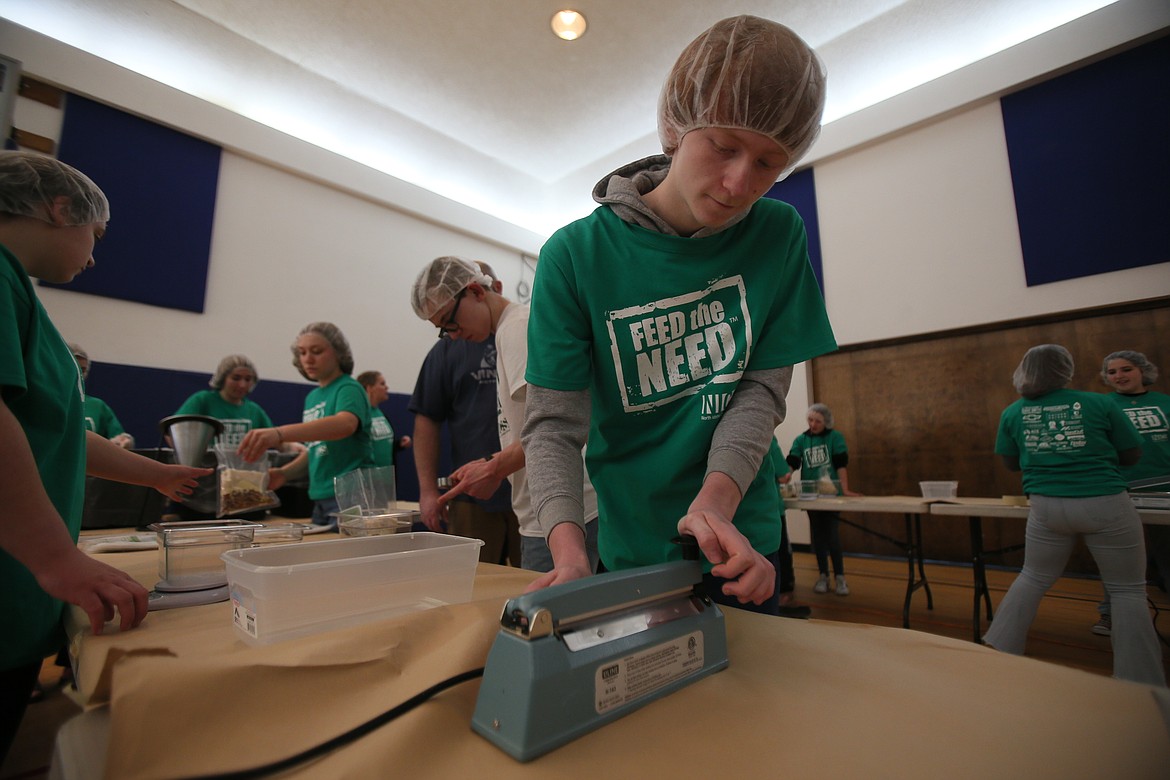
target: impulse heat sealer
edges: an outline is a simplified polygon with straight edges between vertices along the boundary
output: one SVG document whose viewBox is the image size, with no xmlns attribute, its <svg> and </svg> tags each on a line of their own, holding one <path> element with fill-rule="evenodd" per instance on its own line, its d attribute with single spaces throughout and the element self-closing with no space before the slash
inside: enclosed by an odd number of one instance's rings
<svg viewBox="0 0 1170 780">
<path fill-rule="evenodd" d="M 720 609 L 702 592 L 700 560 L 683 560 L 624 571 L 610 572 L 538 591 L 507 601 L 501 617 L 501 629 L 490 650 L 472 721 L 472 728 L 517 760 L 528 761 L 728 665 L 724 619 Z M 697 557 L 698 549 L 691 539 L 690 557 Z"/>
</svg>

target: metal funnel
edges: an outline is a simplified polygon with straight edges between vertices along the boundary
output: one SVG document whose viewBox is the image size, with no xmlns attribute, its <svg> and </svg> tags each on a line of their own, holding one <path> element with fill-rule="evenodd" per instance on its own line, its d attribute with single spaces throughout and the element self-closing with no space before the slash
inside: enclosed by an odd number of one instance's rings
<svg viewBox="0 0 1170 780">
<path fill-rule="evenodd" d="M 168 416 L 159 422 L 160 431 L 171 439 L 176 459 L 179 464 L 192 467 L 201 467 L 204 455 L 213 439 L 223 432 L 224 426 L 220 420 L 206 415 L 185 415 Z"/>
</svg>

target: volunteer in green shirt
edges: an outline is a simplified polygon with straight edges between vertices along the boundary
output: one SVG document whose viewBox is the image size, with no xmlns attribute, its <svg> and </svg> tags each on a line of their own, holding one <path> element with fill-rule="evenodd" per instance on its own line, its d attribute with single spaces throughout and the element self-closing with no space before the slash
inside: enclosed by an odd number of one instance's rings
<svg viewBox="0 0 1170 780">
<path fill-rule="evenodd" d="M 216 445 L 228 448 L 237 448 L 247 433 L 254 428 L 266 428 L 274 426 L 271 419 L 261 406 L 247 397 L 254 389 L 258 382 L 258 374 L 252 360 L 239 354 L 225 356 L 218 365 L 210 381 L 210 389 L 194 393 L 177 409 L 176 414 L 196 414 L 214 417 L 224 423 L 224 431 L 216 439 Z"/>
<path fill-rule="evenodd" d="M 312 519 L 315 524 L 335 524 L 331 514 L 339 510 L 334 490 L 334 478 L 359 468 L 373 466 L 370 404 L 366 392 L 352 376 L 354 361 L 348 342 L 336 325 L 328 322 L 314 322 L 304 327 L 292 345 L 293 364 L 305 378 L 317 382 L 318 386 L 307 395 L 301 423 L 254 429 L 246 434 L 237 450 L 249 461 L 257 461 L 269 448 L 278 448 L 286 442 L 304 442 L 308 449 L 288 464 L 270 471 L 269 489 L 278 490 L 287 479 L 301 477 L 307 469 L 309 480 L 309 496 L 314 502 Z"/>
<path fill-rule="evenodd" d="M 554 569 L 531 584 L 533 589 L 590 575 L 585 543 L 581 478 L 571 466 L 588 440 L 586 463 L 600 506 L 599 553 L 606 569 L 622 569 L 682 558 L 672 538 L 681 532 L 695 536 L 707 560 L 705 586 L 711 599 L 774 614 L 780 523 L 774 471 L 766 454 L 773 431 L 782 418 L 793 365 L 836 348 L 809 259 L 804 225 L 792 206 L 761 196 L 793 169 L 818 135 L 825 85 L 824 69 L 813 51 L 788 27 L 754 16 L 721 20 L 686 47 L 668 77 L 659 102 L 659 134 L 665 154 L 633 163 L 602 179 L 592 194 L 601 205 L 589 216 L 557 231 L 540 250 L 528 331 L 527 414 L 522 434 L 533 506 L 554 558 Z M 439 316 L 454 313 L 455 300 Z"/>
<path fill-rule="evenodd" d="M 391 424 L 379 406 L 389 398 L 389 390 L 384 376 L 378 371 L 364 371 L 355 378 L 366 391 L 371 407 L 371 434 L 374 464 L 379 467 L 395 465 L 396 455 L 399 450 L 411 447 L 412 441 L 411 436 L 402 436 L 395 440 L 395 433 Z"/>
<path fill-rule="evenodd" d="M 1141 520 L 1129 496 L 1120 469 L 1141 459 L 1141 437 L 1119 407 L 1103 394 L 1066 389 L 1074 374 L 1073 357 L 1063 346 L 1048 344 L 1030 348 L 1014 373 L 1012 381 L 1022 398 L 1010 405 L 1001 416 L 995 449 L 1010 470 L 1023 472 L 1023 487 L 1031 502 L 1025 535 L 1025 558 L 1022 570 L 1007 592 L 984 639 L 987 645 L 1014 654 L 1024 654 L 1027 634 L 1043 596 L 1060 576 L 1079 537 L 1083 539 L 1097 565 L 1112 605 L 1114 677 L 1161 686 L 1166 686 L 1160 645 L 1146 604 L 1145 549 Z"/>
<path fill-rule="evenodd" d="M 85 610 L 92 633 L 101 634 L 107 621 L 116 619 L 123 632 L 137 626 L 147 614 L 147 591 L 130 576 L 77 550 L 76 541 L 80 532 L 85 474 L 152 487 L 173 498 L 188 491 L 207 470 L 167 465 L 136 455 L 87 430 L 83 414 L 83 386 L 78 364 L 36 296 L 30 277 L 63 285 L 94 264 L 93 248 L 105 232 L 110 210 L 105 194 L 84 174 L 52 158 L 28 152 L 0 151 L 0 443 L 0 608 L 4 616 L 4 638 L 0 643 L 0 765 L 4 761 L 36 682 L 41 663 L 65 644 L 62 617 L 66 602 Z"/>
<path fill-rule="evenodd" d="M 87 430 L 91 430 L 115 444 L 126 449 L 132 449 L 134 445 L 134 438 L 126 432 L 110 406 L 104 401 L 85 392 L 84 384 L 89 375 L 90 365 L 88 354 L 80 345 L 69 343 L 69 348 L 79 367 L 83 383 L 84 401 L 84 412 Z"/>
</svg>

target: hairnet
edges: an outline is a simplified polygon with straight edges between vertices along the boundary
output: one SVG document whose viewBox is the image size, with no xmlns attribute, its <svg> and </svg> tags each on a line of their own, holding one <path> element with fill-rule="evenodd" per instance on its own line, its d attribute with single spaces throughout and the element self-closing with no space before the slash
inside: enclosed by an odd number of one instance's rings
<svg viewBox="0 0 1170 780">
<path fill-rule="evenodd" d="M 1074 371 L 1074 361 L 1068 350 L 1062 346 L 1053 344 L 1044 344 L 1029 349 L 1014 372 L 1012 377 L 1015 388 L 1020 395 L 1029 398 L 1034 398 L 1064 387 L 1071 381 Z"/>
<path fill-rule="evenodd" d="M 831 430 L 834 426 L 833 415 L 829 407 L 821 403 L 814 403 L 808 408 L 808 413 L 816 413 L 822 416 L 826 428 Z"/>
<path fill-rule="evenodd" d="M 1130 350 L 1121 350 L 1110 354 L 1103 360 L 1101 372 L 1102 380 L 1108 385 L 1109 383 L 1107 373 L 1109 363 L 1118 359 L 1123 359 L 1129 362 L 1139 369 L 1141 373 L 1143 387 L 1152 385 L 1156 382 L 1159 375 L 1157 366 L 1149 361 L 1143 353 Z"/>
<path fill-rule="evenodd" d="M 219 390 L 223 388 L 226 378 L 231 372 L 240 367 L 247 368 L 254 375 L 253 388 L 259 383 L 259 377 L 256 368 L 252 361 L 244 355 L 236 354 L 224 357 L 218 365 L 209 383 L 213 389 Z"/>
<path fill-rule="evenodd" d="M 747 14 L 718 22 L 685 47 L 669 74 L 660 96 L 658 120 L 659 136 L 665 153 L 672 156 L 686 133 L 697 128 L 718 127 L 749 130 L 775 140 L 789 155 L 788 165 L 780 177 L 789 174 L 818 137 L 825 96 L 825 70 L 818 56 L 801 38 L 784 25 Z"/>
<path fill-rule="evenodd" d="M 76 226 L 107 222 L 110 215 L 108 200 L 95 183 L 75 168 L 48 156 L 24 151 L 2 151 L 0 155 L 0 213 L 29 217 L 52 223 L 51 208 L 54 201 L 61 196 L 68 198 L 69 206 L 66 212 L 66 226 Z"/>
<path fill-rule="evenodd" d="M 301 336 L 311 333 L 315 333 L 328 341 L 335 353 L 338 361 L 340 370 L 345 374 L 352 374 L 354 363 L 353 354 L 346 338 L 337 326 L 329 322 L 315 322 L 304 326 L 291 346 L 292 362 L 294 366 L 303 377 L 310 379 L 301 365 L 298 353 L 297 342 Z"/>
<path fill-rule="evenodd" d="M 85 360 L 87 365 L 81 370 L 82 378 L 86 379 L 89 369 L 89 358 L 87 352 L 79 344 L 73 343 L 69 343 L 67 346 L 75 360 Z"/>
<path fill-rule="evenodd" d="M 478 283 L 491 290 L 492 278 L 482 272 L 475 262 L 459 257 L 445 256 L 432 260 L 419 274 L 414 284 L 411 295 L 412 307 L 419 318 L 429 320 L 454 299 L 457 294 L 472 283 Z"/>
</svg>

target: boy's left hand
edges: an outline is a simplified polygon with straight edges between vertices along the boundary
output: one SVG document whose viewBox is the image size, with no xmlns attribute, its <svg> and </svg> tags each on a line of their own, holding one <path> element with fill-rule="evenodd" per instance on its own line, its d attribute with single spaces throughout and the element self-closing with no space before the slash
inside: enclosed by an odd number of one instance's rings
<svg viewBox="0 0 1170 780">
<path fill-rule="evenodd" d="M 747 539 L 731 522 L 715 511 L 709 510 L 692 510 L 678 522 L 678 533 L 693 535 L 705 556 L 715 565 L 710 572 L 716 576 L 733 581 L 723 585 L 723 594 L 736 597 L 741 603 L 761 604 L 771 596 L 775 587 L 775 568 L 766 558 L 755 550 Z"/>
<path fill-rule="evenodd" d="M 213 468 L 198 468 L 179 465 L 166 465 L 159 478 L 152 486 L 162 494 L 173 500 L 179 500 L 181 496 L 193 494 L 193 489 L 198 486 L 197 479 L 215 473 Z"/>
</svg>

